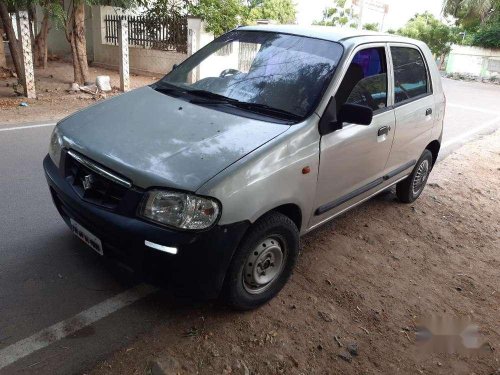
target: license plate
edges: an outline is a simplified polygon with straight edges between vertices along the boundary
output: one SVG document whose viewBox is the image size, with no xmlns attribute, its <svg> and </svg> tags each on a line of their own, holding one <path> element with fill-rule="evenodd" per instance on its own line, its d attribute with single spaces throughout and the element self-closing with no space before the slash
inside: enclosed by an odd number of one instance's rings
<svg viewBox="0 0 500 375">
<path fill-rule="evenodd" d="M 94 250 L 99 254 L 103 255 L 102 245 L 101 240 L 94 235 L 89 231 L 72 219 L 70 219 L 72 230 L 74 234 Z"/>
</svg>

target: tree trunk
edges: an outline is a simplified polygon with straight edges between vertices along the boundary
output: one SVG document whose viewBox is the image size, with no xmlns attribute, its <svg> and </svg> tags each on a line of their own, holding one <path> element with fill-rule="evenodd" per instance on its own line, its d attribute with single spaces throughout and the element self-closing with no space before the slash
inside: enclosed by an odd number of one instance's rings
<svg viewBox="0 0 500 375">
<path fill-rule="evenodd" d="M 5 2 L 0 0 L 0 15 L 9 43 L 9 48 L 12 58 L 14 65 L 15 70 L 19 80 L 23 83 L 24 72 L 22 60 L 22 49 L 19 41 L 17 40 L 10 16 Z"/>
<path fill-rule="evenodd" d="M 40 29 L 35 39 L 35 59 L 37 66 L 42 67 L 44 70 L 47 66 L 48 52 L 48 45 L 47 41 L 49 29 L 50 29 L 49 24 L 49 15 L 47 11 L 44 11 L 44 15 Z"/>
<path fill-rule="evenodd" d="M 80 2 L 78 3 L 74 3 L 71 16 L 69 20 L 69 31 L 68 35 L 71 46 L 75 81 L 80 84 L 84 84 L 90 82 L 86 49 L 85 26 L 85 7 L 84 3 Z"/>
<path fill-rule="evenodd" d="M 70 35 L 70 42 L 71 46 L 72 58 L 74 74 L 74 82 L 81 84 L 83 84 L 84 80 L 81 72 L 80 65 L 78 59 L 76 44 L 75 39 L 73 31 Z"/>
<path fill-rule="evenodd" d="M 442 70 L 443 68 L 444 63 L 446 55 L 444 54 L 443 53 L 440 57 L 439 66 L 439 70 Z"/>
</svg>

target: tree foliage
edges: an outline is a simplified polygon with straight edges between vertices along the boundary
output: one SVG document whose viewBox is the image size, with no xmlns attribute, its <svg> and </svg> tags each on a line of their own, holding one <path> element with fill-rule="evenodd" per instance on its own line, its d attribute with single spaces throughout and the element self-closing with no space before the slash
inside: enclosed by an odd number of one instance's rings
<svg viewBox="0 0 500 375">
<path fill-rule="evenodd" d="M 159 18 L 159 19 L 166 18 L 173 15 L 179 15 L 187 13 L 190 1 L 186 0 L 163 0 L 159 1 L 143 0 L 137 0 L 137 6 L 144 8 L 144 13 L 146 17 Z M 128 3 L 129 7 L 133 6 L 133 3 Z"/>
<path fill-rule="evenodd" d="M 376 23 L 365 23 L 362 28 L 364 29 L 362 30 L 377 31 L 379 30 L 379 24 L 375 22 Z"/>
<path fill-rule="evenodd" d="M 456 23 L 460 28 L 464 37 L 460 42 L 464 44 L 472 45 L 489 48 L 500 48 L 500 0 L 447 0 L 444 9 L 444 13 L 452 16 L 456 18 Z"/>
<path fill-rule="evenodd" d="M 196 2 L 191 3 L 188 7 L 190 13 L 203 19 L 206 24 L 206 30 L 213 33 L 217 36 L 222 34 L 242 24 L 250 24 L 259 19 L 269 19 L 281 23 L 294 23 L 296 15 L 296 9 L 292 0 L 199 0 Z"/>
<path fill-rule="evenodd" d="M 500 0 L 446 0 L 444 8 L 444 12 L 446 15 L 450 15 L 457 19 L 457 25 L 468 31 L 475 31 L 483 23 L 499 17 L 500 13 Z"/>
<path fill-rule="evenodd" d="M 294 3 L 290 0 L 251 0 L 248 5 L 248 15 L 246 18 L 249 22 L 259 19 L 268 19 L 276 21 L 281 24 L 290 24 L 295 22 L 296 16 L 296 11 Z"/>
<path fill-rule="evenodd" d="M 206 30 L 213 33 L 216 37 L 236 27 L 241 23 L 244 12 L 244 5 L 242 0 L 199 0 L 198 4 L 191 4 L 189 8 L 192 15 L 202 18 L 206 23 Z"/>
<path fill-rule="evenodd" d="M 500 48 L 500 18 L 498 19 L 484 24 L 480 26 L 476 33 L 473 34 L 471 44 L 475 46 L 490 48 Z"/>
<path fill-rule="evenodd" d="M 358 24 L 358 18 L 356 14 L 354 14 L 352 8 L 346 5 L 346 0 L 334 0 L 334 7 L 328 7 L 323 11 L 323 15 L 322 20 L 313 22 L 315 25 L 334 26 L 348 26 L 354 28 L 356 28 Z"/>
<path fill-rule="evenodd" d="M 434 17 L 431 13 L 426 12 L 421 14 L 417 14 L 407 22 L 405 26 L 397 31 L 398 34 L 423 41 L 429 46 L 429 47 L 434 55 L 441 56 L 448 53 L 451 48 L 451 44 L 457 40 L 457 33 L 455 28 L 449 26 Z"/>
</svg>

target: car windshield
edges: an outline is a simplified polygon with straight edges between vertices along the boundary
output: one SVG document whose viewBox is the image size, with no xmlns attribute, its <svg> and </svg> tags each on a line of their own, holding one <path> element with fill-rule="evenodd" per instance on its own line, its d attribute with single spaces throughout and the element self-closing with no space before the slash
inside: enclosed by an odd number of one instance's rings
<svg viewBox="0 0 500 375">
<path fill-rule="evenodd" d="M 236 30 L 228 33 L 212 42 L 188 59 L 157 83 L 155 88 L 174 90 L 179 88 L 189 95 L 194 94 L 201 97 L 198 104 L 211 104 L 237 106 L 243 110 L 284 117 L 288 113 L 290 118 L 302 119 L 312 113 L 330 81 L 342 55 L 343 49 L 341 45 L 330 41 L 273 32 L 249 31 Z"/>
</svg>

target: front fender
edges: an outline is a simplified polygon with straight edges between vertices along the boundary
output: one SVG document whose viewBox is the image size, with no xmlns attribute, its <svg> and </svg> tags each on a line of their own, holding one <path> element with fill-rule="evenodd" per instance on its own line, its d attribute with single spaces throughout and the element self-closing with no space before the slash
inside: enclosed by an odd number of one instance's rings
<svg viewBox="0 0 500 375">
<path fill-rule="evenodd" d="M 221 225 L 247 220 L 253 223 L 265 213 L 283 204 L 295 204 L 300 208 L 303 218 L 302 222 L 301 233 L 305 231 L 307 223 L 312 211 L 316 188 L 319 163 L 319 144 L 320 136 L 317 129 L 318 117 L 315 115 L 304 123 L 292 126 L 289 130 L 220 173 L 201 187 L 196 193 L 217 198 L 222 202 L 222 215 L 220 219 Z M 309 167 L 310 173 L 303 174 L 304 167 Z"/>
</svg>

